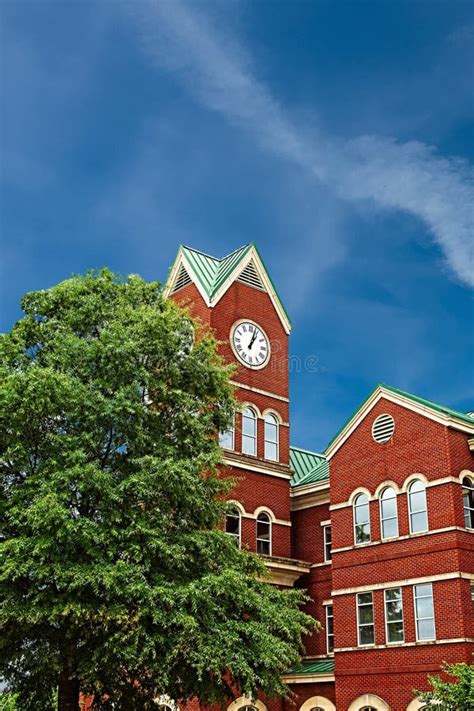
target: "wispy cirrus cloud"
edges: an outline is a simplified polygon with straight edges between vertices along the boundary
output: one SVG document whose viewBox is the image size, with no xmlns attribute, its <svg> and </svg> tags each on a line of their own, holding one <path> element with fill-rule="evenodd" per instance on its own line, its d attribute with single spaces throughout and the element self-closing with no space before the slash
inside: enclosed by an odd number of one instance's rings
<svg viewBox="0 0 474 711">
<path fill-rule="evenodd" d="M 259 79 L 248 51 L 230 32 L 222 18 L 179 0 L 168 2 L 159 0 L 135 4 L 131 10 L 135 18 L 143 48 L 151 62 L 161 70 L 173 72 L 201 105 L 224 116 L 227 121 L 247 131 L 260 148 L 294 164 L 331 189 L 340 198 L 354 203 L 366 202 L 376 208 L 387 211 L 401 210 L 420 219 L 442 251 L 453 274 L 463 283 L 474 286 L 473 242 L 474 224 L 474 170 L 468 162 L 458 158 L 444 157 L 434 147 L 418 141 L 400 142 L 393 138 L 368 135 L 345 141 L 315 129 L 305 130 L 295 124 L 289 111 L 278 102 L 264 82 Z"/>
</svg>

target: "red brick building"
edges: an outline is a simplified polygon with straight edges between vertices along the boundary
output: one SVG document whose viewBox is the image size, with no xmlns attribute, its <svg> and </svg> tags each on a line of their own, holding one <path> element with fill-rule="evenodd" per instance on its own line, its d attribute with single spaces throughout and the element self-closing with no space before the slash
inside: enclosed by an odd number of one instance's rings
<svg viewBox="0 0 474 711">
<path fill-rule="evenodd" d="M 474 584 L 474 418 L 384 385 L 378 385 L 336 436 L 322 455 L 290 446 L 288 355 L 289 318 L 255 246 L 247 245 L 221 260 L 186 247 L 181 247 L 167 281 L 167 294 L 185 304 L 215 331 L 225 358 L 237 366 L 233 381 L 241 407 L 232 431 L 220 435 L 229 474 L 242 478 L 232 495 L 234 507 L 226 522 L 226 530 L 242 546 L 263 555 L 274 584 L 303 586 L 313 598 L 307 610 L 323 623 L 323 631 L 306 640 L 306 658 L 285 677 L 296 696 L 297 711 L 411 711 L 423 705 L 413 698 L 412 688 L 427 689 L 427 673 L 437 673 L 442 662 L 472 661 L 474 642 L 473 588 Z M 257 701 L 258 711 L 288 711 L 290 703 Z M 243 697 L 231 705 L 234 711 L 253 704 Z"/>
</svg>

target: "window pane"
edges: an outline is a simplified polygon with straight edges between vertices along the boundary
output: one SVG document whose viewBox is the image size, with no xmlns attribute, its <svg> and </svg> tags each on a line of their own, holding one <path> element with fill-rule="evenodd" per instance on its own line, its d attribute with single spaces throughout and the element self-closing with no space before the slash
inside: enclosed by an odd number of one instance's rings
<svg viewBox="0 0 474 711">
<path fill-rule="evenodd" d="M 355 519 L 356 523 L 361 524 L 369 522 L 369 508 L 368 503 L 362 504 L 357 503 L 355 507 Z"/>
<path fill-rule="evenodd" d="M 389 518 L 397 516 L 397 507 L 396 498 L 393 490 L 385 490 L 382 496 L 381 503 L 382 514 L 383 518 Z"/>
<path fill-rule="evenodd" d="M 273 416 L 267 416 L 265 419 L 265 439 L 271 442 L 277 443 L 277 424 Z"/>
<path fill-rule="evenodd" d="M 243 434 L 251 436 L 255 436 L 255 416 L 252 410 L 248 408 L 243 412 L 242 422 Z"/>
<path fill-rule="evenodd" d="M 426 584 L 415 585 L 415 593 L 417 598 L 424 597 L 432 597 L 432 586 L 431 582 Z"/>
<path fill-rule="evenodd" d="M 374 630 L 372 625 L 367 627 L 361 627 L 359 635 L 360 645 L 368 644 L 374 644 Z"/>
<path fill-rule="evenodd" d="M 403 641 L 404 637 L 403 628 L 403 621 L 393 622 L 387 625 L 388 641 L 393 642 Z"/>
<path fill-rule="evenodd" d="M 421 492 L 415 493 L 410 493 L 410 508 L 412 512 L 424 511 L 426 507 L 425 504 L 425 491 Z"/>
<path fill-rule="evenodd" d="M 360 593 L 358 596 L 358 603 L 359 605 L 368 604 L 372 604 L 372 593 L 368 592 L 370 593 Z"/>
<path fill-rule="evenodd" d="M 226 517 L 226 533 L 238 535 L 240 530 L 240 518 L 229 513 Z"/>
<path fill-rule="evenodd" d="M 411 527 L 411 532 L 413 533 L 426 531 L 428 529 L 427 522 L 427 516 L 425 511 L 417 513 L 412 513 L 410 517 Z"/>
<path fill-rule="evenodd" d="M 383 520 L 382 525 L 382 534 L 383 538 L 390 538 L 398 536 L 398 521 L 397 517 L 392 519 L 387 519 Z"/>
<path fill-rule="evenodd" d="M 373 608 L 371 604 L 367 606 L 359 607 L 359 620 L 360 624 L 372 624 L 373 620 Z"/>
<path fill-rule="evenodd" d="M 273 461 L 277 461 L 278 457 L 278 451 L 277 444 L 270 442 L 265 441 L 265 458 Z"/>
<path fill-rule="evenodd" d="M 362 543 L 370 541 L 370 528 L 368 523 L 361 525 L 356 525 L 356 543 Z"/>
<path fill-rule="evenodd" d="M 230 429 L 229 431 L 223 432 L 219 434 L 219 443 L 221 447 L 229 449 L 234 449 L 234 430 Z"/>
<path fill-rule="evenodd" d="M 433 619 L 423 619 L 417 621 L 417 638 L 420 640 L 429 640 L 435 638 L 434 621 Z"/>
<path fill-rule="evenodd" d="M 262 555 L 270 555 L 270 541 L 262 540 L 257 540 L 257 553 L 261 554 Z"/>
</svg>

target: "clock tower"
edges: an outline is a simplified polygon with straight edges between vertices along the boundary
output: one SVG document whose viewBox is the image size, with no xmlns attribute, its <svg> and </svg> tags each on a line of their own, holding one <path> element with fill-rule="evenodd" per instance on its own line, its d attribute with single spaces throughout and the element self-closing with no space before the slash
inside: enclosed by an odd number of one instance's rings
<svg viewBox="0 0 474 711">
<path fill-rule="evenodd" d="M 231 494 L 235 515 L 226 521 L 226 531 L 235 536 L 241 546 L 263 555 L 275 583 L 290 586 L 307 568 L 292 559 L 290 504 L 289 402 L 288 363 L 288 339 L 292 324 L 255 245 L 248 244 L 223 258 L 218 259 L 188 247 L 180 247 L 166 285 L 166 294 L 188 307 L 192 314 L 210 326 L 220 343 L 220 351 L 226 361 L 236 366 L 232 382 L 241 405 L 233 430 L 221 435 L 225 463 L 230 474 L 239 480 Z"/>
</svg>

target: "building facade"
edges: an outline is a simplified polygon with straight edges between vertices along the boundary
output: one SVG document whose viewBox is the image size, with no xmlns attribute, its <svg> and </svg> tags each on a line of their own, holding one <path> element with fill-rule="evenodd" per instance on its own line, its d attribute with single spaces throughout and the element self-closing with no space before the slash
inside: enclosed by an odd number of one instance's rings
<svg viewBox="0 0 474 711">
<path fill-rule="evenodd" d="M 186 306 L 215 332 L 223 357 L 236 366 L 233 382 L 241 406 L 232 430 L 220 435 L 228 474 L 239 477 L 225 527 L 237 544 L 263 556 L 273 584 L 304 587 L 312 598 L 306 609 L 322 623 L 322 631 L 305 640 L 306 655 L 299 667 L 289 670 L 285 678 L 294 694 L 294 702 L 240 699 L 231 704 L 230 711 L 250 706 L 265 711 L 387 711 L 411 711 L 423 708 L 411 691 L 427 689 L 427 674 L 439 672 L 441 662 L 471 662 L 474 649 L 474 415 L 457 412 L 384 385 L 379 384 L 321 454 L 290 446 L 288 340 L 291 329 L 289 318 L 255 245 L 247 245 L 221 260 L 181 246 L 166 285 L 167 294 Z"/>
</svg>

